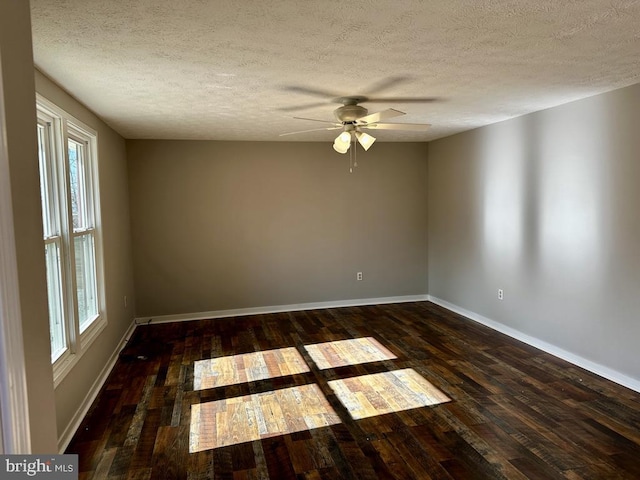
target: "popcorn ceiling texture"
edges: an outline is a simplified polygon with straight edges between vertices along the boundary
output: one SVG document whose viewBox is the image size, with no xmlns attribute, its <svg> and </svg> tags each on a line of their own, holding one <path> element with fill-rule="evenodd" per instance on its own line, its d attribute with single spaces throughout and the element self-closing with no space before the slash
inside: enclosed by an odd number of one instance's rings
<svg viewBox="0 0 640 480">
<path fill-rule="evenodd" d="M 198 0 L 31 0 L 35 63 L 38 68 L 99 115 L 125 138 L 297 141 L 323 141 L 335 138 L 333 130 L 279 138 L 280 133 L 322 127 L 317 123 L 291 118 L 301 116 L 333 121 L 334 103 L 288 112 L 281 109 L 323 102 L 321 97 L 285 91 L 284 86 L 301 86 L 335 92 L 336 96 L 366 94 L 377 83 L 395 77 L 405 77 L 376 96 L 435 96 L 443 101 L 424 104 L 364 104 L 372 112 L 391 107 L 408 113 L 391 122 L 430 123 L 434 127 L 427 132 L 376 131 L 375 136 L 384 141 L 426 141 L 640 82 L 640 1 L 618 0 L 469 0 L 399 1 L 378 0 L 338 1 L 266 0 L 220 1 Z"/>
</svg>

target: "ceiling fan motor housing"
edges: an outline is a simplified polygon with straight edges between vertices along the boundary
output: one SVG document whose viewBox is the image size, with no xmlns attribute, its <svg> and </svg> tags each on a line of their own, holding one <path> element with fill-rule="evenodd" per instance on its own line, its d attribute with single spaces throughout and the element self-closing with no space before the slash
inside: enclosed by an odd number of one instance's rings
<svg viewBox="0 0 640 480">
<path fill-rule="evenodd" d="M 338 121 L 343 123 L 348 122 L 355 122 L 359 118 L 366 116 L 368 112 L 366 108 L 359 105 L 343 105 L 335 110 L 334 114 Z"/>
</svg>

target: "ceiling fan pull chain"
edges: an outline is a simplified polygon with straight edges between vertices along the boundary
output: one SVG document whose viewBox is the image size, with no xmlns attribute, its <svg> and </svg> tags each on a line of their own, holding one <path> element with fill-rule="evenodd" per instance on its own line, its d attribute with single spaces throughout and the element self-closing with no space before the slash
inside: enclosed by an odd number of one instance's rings
<svg viewBox="0 0 640 480">
<path fill-rule="evenodd" d="M 357 143 L 355 137 L 356 136 L 352 134 L 354 154 L 354 168 L 356 168 L 358 167 L 357 160 Z"/>
<path fill-rule="evenodd" d="M 349 152 L 349 159 L 350 173 L 353 173 L 353 162 L 352 158 L 353 156 L 352 149 L 350 149 Z"/>
</svg>

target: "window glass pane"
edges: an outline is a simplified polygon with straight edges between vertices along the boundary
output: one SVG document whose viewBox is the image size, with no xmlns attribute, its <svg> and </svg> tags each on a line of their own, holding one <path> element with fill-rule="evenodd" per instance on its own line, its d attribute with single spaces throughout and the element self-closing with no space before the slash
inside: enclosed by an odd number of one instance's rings
<svg viewBox="0 0 640 480">
<path fill-rule="evenodd" d="M 38 142 L 39 164 L 42 209 L 43 217 L 43 222 L 44 238 L 46 238 L 58 233 L 54 227 L 54 211 L 53 200 L 51 197 L 52 187 L 53 189 L 50 167 L 50 160 L 48 157 L 47 127 L 39 124 L 37 129 L 38 135 Z"/>
<path fill-rule="evenodd" d="M 60 264 L 60 250 L 58 242 L 45 243 L 46 272 L 50 327 L 51 349 L 52 361 L 55 361 L 67 348 L 65 332 L 62 290 L 62 282 Z"/>
<path fill-rule="evenodd" d="M 70 139 L 68 142 L 68 154 L 70 185 L 71 203 L 73 226 L 73 231 L 80 231 L 91 227 L 87 197 L 87 177 L 85 151 L 83 144 Z"/>
<path fill-rule="evenodd" d="M 74 245 L 76 269 L 76 280 L 78 309 L 80 332 L 84 331 L 97 317 L 97 295 L 94 234 L 92 232 L 85 234 L 76 236 L 74 240 Z"/>
</svg>

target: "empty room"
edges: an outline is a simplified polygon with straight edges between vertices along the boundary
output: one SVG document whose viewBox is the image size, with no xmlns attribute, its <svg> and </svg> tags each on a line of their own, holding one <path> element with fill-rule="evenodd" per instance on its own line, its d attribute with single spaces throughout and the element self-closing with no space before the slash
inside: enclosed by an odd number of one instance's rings
<svg viewBox="0 0 640 480">
<path fill-rule="evenodd" d="M 640 1 L 338 1 L 0 0 L 0 455 L 12 458 L 74 459 L 78 479 L 640 479 L 640 188 Z"/>
</svg>

